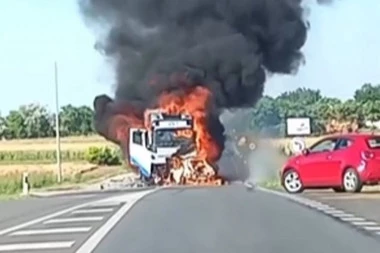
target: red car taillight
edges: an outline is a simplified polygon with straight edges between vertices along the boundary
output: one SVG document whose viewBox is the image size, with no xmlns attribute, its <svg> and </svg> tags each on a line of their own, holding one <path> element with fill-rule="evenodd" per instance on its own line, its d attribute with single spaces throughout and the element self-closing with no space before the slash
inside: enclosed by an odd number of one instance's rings
<svg viewBox="0 0 380 253">
<path fill-rule="evenodd" d="M 370 160 L 370 159 L 374 158 L 374 153 L 373 153 L 369 151 L 362 151 L 361 154 L 362 159 L 366 160 Z"/>
</svg>

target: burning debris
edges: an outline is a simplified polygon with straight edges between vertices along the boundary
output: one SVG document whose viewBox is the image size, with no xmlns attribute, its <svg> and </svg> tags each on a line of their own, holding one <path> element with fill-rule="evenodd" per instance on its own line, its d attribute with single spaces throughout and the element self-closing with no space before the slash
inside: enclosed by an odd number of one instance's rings
<svg viewBox="0 0 380 253">
<path fill-rule="evenodd" d="M 287 74 L 294 73 L 303 59 L 300 49 L 306 40 L 307 27 L 303 19 L 303 10 L 299 0 L 191 0 L 171 1 L 149 0 L 80 0 L 80 7 L 88 24 L 100 24 L 110 29 L 106 38 L 101 38 L 95 47 L 116 62 L 116 85 L 115 100 L 103 95 L 97 97 L 94 102 L 96 114 L 95 125 L 98 132 L 107 139 L 119 144 L 132 165 L 141 173 L 142 178 L 150 182 L 162 184 L 223 184 L 223 179 L 218 176 L 217 163 L 224 149 L 225 138 L 224 129 L 219 117 L 223 110 L 235 108 L 252 107 L 262 95 L 267 72 Z"/>
</svg>

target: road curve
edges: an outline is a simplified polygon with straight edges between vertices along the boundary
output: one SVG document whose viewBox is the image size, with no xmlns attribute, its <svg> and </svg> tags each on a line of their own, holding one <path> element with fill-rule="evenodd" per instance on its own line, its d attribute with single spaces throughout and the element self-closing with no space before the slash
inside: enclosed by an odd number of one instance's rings
<svg viewBox="0 0 380 253">
<path fill-rule="evenodd" d="M 248 191 L 243 186 L 233 185 L 219 188 L 167 189 L 159 191 L 147 196 L 135 205 L 128 213 L 101 242 L 94 252 L 99 253 L 113 252 L 146 253 L 156 252 L 175 253 L 211 252 L 224 253 L 238 252 L 283 253 L 305 252 L 312 253 L 337 253 L 377 252 L 380 247 L 380 242 L 376 239 L 365 235 L 344 224 L 337 222 L 322 214 L 292 202 L 282 197 L 259 191 Z"/>
</svg>

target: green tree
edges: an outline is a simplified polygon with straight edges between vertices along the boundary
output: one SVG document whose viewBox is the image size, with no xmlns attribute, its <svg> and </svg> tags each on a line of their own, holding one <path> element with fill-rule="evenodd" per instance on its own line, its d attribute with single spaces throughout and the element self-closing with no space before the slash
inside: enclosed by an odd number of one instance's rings
<svg viewBox="0 0 380 253">
<path fill-rule="evenodd" d="M 36 104 L 29 104 L 27 105 L 21 106 L 19 110 L 23 118 L 26 136 L 26 138 L 34 138 L 49 137 L 53 136 L 53 127 L 51 123 L 51 116 L 48 111 L 46 107 Z"/>
<path fill-rule="evenodd" d="M 5 119 L 6 123 L 6 129 L 4 134 L 7 139 L 22 139 L 27 137 L 25 125 L 25 120 L 23 116 L 19 110 L 11 110 Z"/>
<path fill-rule="evenodd" d="M 359 89 L 355 91 L 354 96 L 355 101 L 359 103 L 364 103 L 368 101 L 371 101 L 380 100 L 380 84 L 378 85 L 374 85 L 367 83 L 366 83 Z"/>
<path fill-rule="evenodd" d="M 37 104 L 30 104 L 26 105 L 20 106 L 19 110 L 13 110 L 6 116 L 5 121 L 6 129 L 5 127 L 4 135 L 6 138 L 11 139 L 36 138 L 47 137 L 52 136 L 53 130 L 50 118 L 51 116 L 46 108 Z"/>
<path fill-rule="evenodd" d="M 252 116 L 250 124 L 250 128 L 255 131 L 261 131 L 265 129 L 270 132 L 278 133 L 278 126 L 281 124 L 280 109 L 276 103 L 275 99 L 268 96 L 264 96 L 263 98 L 259 100 L 257 104 L 254 108 L 252 112 Z M 268 125 L 272 127 L 272 129 L 268 129 Z"/>
<path fill-rule="evenodd" d="M 362 110 L 364 119 L 372 123 L 380 120 L 380 100 L 371 100 L 364 102 L 362 105 Z"/>
<path fill-rule="evenodd" d="M 93 121 L 94 113 L 90 107 L 86 106 L 75 107 L 71 105 L 67 105 L 62 107 L 60 114 L 61 133 L 63 136 L 76 135 L 76 136 L 81 135 L 88 135 L 94 133 Z"/>
<path fill-rule="evenodd" d="M 6 129 L 7 125 L 6 127 L 6 122 L 5 118 L 1 116 L 1 113 L 0 116 L 0 139 L 4 138 L 5 136 Z"/>
</svg>

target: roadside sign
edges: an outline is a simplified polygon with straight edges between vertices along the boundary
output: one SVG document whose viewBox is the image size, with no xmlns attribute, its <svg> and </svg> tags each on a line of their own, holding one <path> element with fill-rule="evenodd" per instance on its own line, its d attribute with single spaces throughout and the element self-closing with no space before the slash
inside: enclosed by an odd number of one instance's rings
<svg viewBox="0 0 380 253">
<path fill-rule="evenodd" d="M 293 153 L 297 154 L 301 153 L 305 148 L 306 150 L 306 145 L 305 141 L 302 138 L 296 137 L 292 139 L 290 143 L 290 148 Z"/>
</svg>

